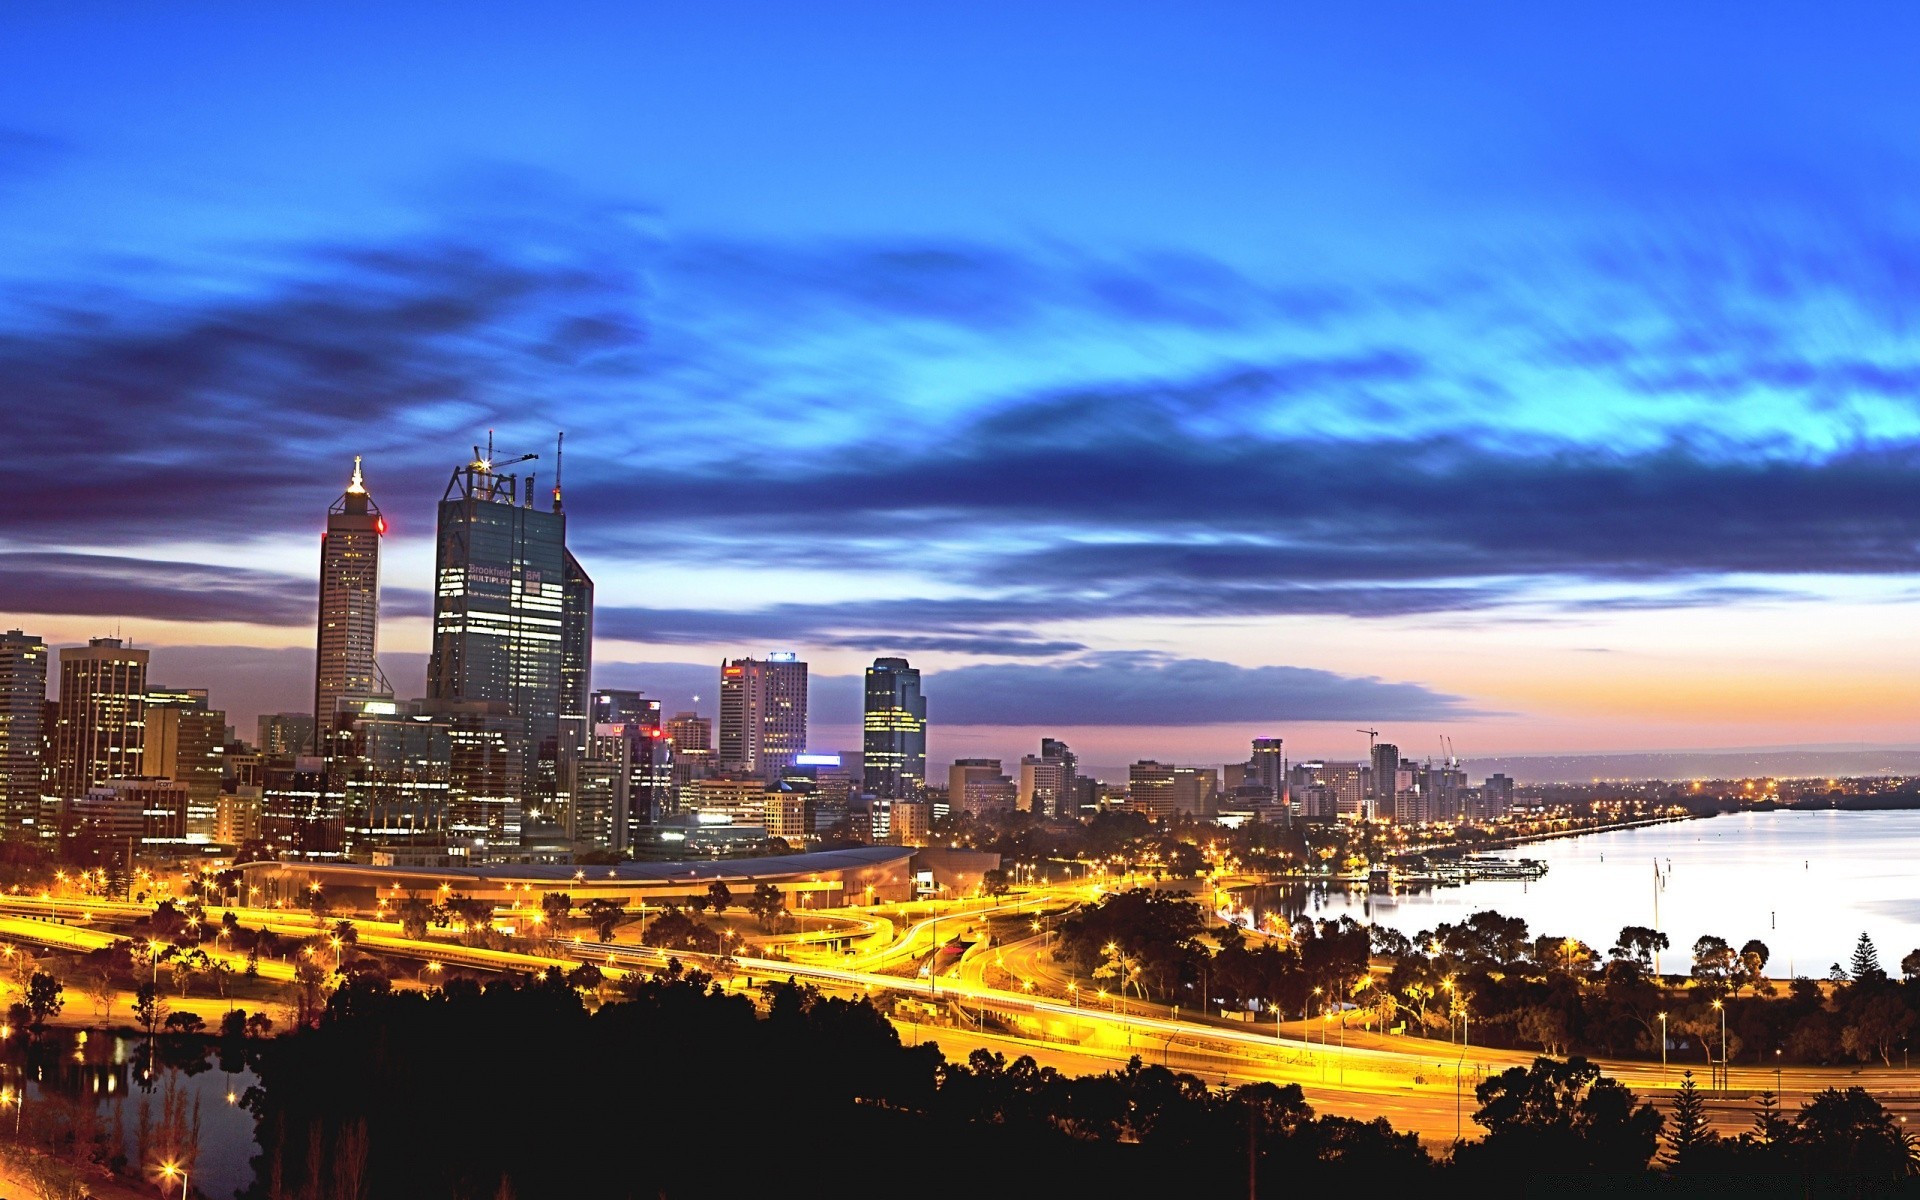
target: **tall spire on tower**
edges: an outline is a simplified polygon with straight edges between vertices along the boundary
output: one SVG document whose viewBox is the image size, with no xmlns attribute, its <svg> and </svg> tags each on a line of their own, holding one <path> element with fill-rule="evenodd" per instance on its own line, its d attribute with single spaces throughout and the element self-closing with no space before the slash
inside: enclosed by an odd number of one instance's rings
<svg viewBox="0 0 1920 1200">
<path fill-rule="evenodd" d="M 355 455 L 352 476 L 349 484 L 346 490 L 348 494 L 361 495 L 366 494 L 362 470 L 362 459 L 361 455 Z"/>
</svg>

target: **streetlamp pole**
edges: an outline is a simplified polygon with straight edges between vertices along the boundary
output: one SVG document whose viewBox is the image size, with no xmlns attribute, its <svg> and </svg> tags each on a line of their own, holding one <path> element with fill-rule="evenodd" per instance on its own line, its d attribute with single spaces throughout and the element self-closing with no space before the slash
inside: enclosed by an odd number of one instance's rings
<svg viewBox="0 0 1920 1200">
<path fill-rule="evenodd" d="M 1661 1046 L 1662 1080 L 1664 1085 L 1667 1078 L 1668 1063 L 1667 1012 L 1658 1013 L 1661 1026 Z"/>
</svg>

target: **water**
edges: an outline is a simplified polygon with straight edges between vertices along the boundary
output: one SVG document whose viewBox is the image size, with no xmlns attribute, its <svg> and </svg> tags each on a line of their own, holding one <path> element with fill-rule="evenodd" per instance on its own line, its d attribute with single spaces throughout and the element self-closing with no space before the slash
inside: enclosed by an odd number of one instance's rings
<svg viewBox="0 0 1920 1200">
<path fill-rule="evenodd" d="M 1530 935 L 1574 936 L 1603 953 L 1624 925 L 1655 925 L 1655 862 L 1668 877 L 1658 897 L 1658 926 L 1672 941 L 1660 964 L 1669 973 L 1688 970 L 1692 943 L 1704 933 L 1723 937 L 1737 948 L 1750 938 L 1762 940 L 1771 951 L 1767 974 L 1824 976 L 1833 963 L 1846 963 L 1861 932 L 1871 935 L 1885 970 L 1898 977 L 1900 959 L 1920 946 L 1920 812 L 1844 812 L 1839 811 L 1746 813 L 1545 841 L 1498 853 L 1502 857 L 1535 859 L 1549 864 L 1545 878 L 1529 882 L 1491 880 L 1397 895 L 1332 890 L 1292 899 L 1315 919 L 1349 915 L 1413 934 L 1488 909 L 1527 920 Z"/>
<path fill-rule="evenodd" d="M 192 1180 L 195 1190 L 211 1197 L 228 1197 L 252 1180 L 251 1156 L 256 1152 L 253 1114 L 236 1103 L 257 1080 L 238 1055 L 224 1056 L 204 1042 L 161 1038 L 154 1063 L 147 1062 L 146 1039 L 99 1032 L 55 1029 L 29 1040 L 15 1035 L 0 1052 L 0 1085 L 16 1089 L 24 1077 L 27 1097 L 24 1109 L 0 1108 L 0 1120 L 19 1120 L 38 1129 L 79 1129 L 83 1107 L 97 1114 L 99 1127 L 119 1145 L 131 1164 L 139 1158 L 140 1114 L 145 1109 L 149 1125 L 148 1174 L 172 1147 L 160 1129 L 169 1088 L 180 1110 L 190 1118 L 197 1104 L 198 1136 Z"/>
</svg>

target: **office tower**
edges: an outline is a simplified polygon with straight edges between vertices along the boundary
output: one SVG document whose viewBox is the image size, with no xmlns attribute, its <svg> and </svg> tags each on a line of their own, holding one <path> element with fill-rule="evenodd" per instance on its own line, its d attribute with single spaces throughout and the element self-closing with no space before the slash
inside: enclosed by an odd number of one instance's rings
<svg viewBox="0 0 1920 1200">
<path fill-rule="evenodd" d="M 1140 813 L 1156 821 L 1170 820 L 1178 810 L 1175 798 L 1175 767 L 1151 760 L 1139 760 L 1129 766 L 1127 810 Z"/>
<path fill-rule="evenodd" d="M 718 756 L 721 770 L 770 780 L 778 778 L 806 748 L 808 705 L 808 667 L 791 652 L 769 654 L 766 660 L 747 658 L 722 663 Z"/>
<path fill-rule="evenodd" d="M 877 801 L 885 810 L 885 822 L 876 821 L 875 841 L 883 844 L 908 847 L 924 846 L 931 839 L 932 807 L 927 801 L 897 799 Z"/>
<path fill-rule="evenodd" d="M 596 762 L 614 764 L 619 770 L 614 802 L 622 828 L 619 846 L 634 845 L 643 827 L 654 824 L 674 812 L 673 747 L 662 725 L 661 702 L 624 689 L 594 691 L 590 707 L 595 718 L 586 758 Z M 591 771 L 575 775 L 582 783 L 597 785 L 596 775 Z M 576 832 L 582 825 L 576 814 L 568 819 Z"/>
<path fill-rule="evenodd" d="M 1480 815 L 1487 817 L 1499 817 L 1507 815 L 1512 808 L 1514 791 L 1514 780 L 1502 773 L 1497 773 L 1487 778 L 1481 790 L 1482 798 L 1481 802 L 1482 808 Z"/>
<path fill-rule="evenodd" d="M 1357 762 L 1308 761 L 1294 764 L 1289 771 L 1289 787 L 1300 799 L 1303 817 L 1312 820 L 1359 819 L 1368 803 L 1368 768 Z M 1312 797 L 1301 795 L 1303 788 L 1315 789 Z M 1308 799 L 1316 806 L 1309 809 Z"/>
<path fill-rule="evenodd" d="M 352 477 L 344 493 L 329 508 L 321 550 L 315 682 L 313 753 L 327 753 L 325 744 L 334 729 L 336 709 L 342 699 L 363 697 L 388 691 L 377 666 L 379 547 L 386 523 L 364 486 L 360 456 L 355 457 Z"/>
<path fill-rule="evenodd" d="M 210 709 L 206 689 L 174 689 L 150 686 L 146 692 L 142 771 L 147 777 L 167 779 L 187 786 L 186 837 L 197 842 L 211 841 L 213 837 L 221 786 L 225 745 L 225 711 Z"/>
<path fill-rule="evenodd" d="M 1284 740 L 1280 738 L 1262 737 L 1253 739 L 1251 757 L 1248 764 L 1251 777 L 1248 782 L 1256 782 L 1269 788 L 1275 801 L 1282 803 L 1286 802 L 1287 784 Z"/>
<path fill-rule="evenodd" d="M 914 795 L 925 783 L 927 724 L 925 699 L 921 691 L 921 674 L 903 658 L 877 658 L 865 674 L 864 731 L 864 788 L 873 795 L 902 798 Z"/>
<path fill-rule="evenodd" d="M 345 820 L 343 796 L 331 785 L 325 759 L 312 755 L 299 755 L 260 761 L 258 771 L 260 795 L 259 837 L 273 857 L 324 860 L 337 860 L 345 857 Z"/>
<path fill-rule="evenodd" d="M 54 797 L 64 803 L 85 795 L 95 785 L 115 778 L 138 778 L 144 774 L 143 763 L 146 679 L 149 651 L 124 646 L 119 638 L 95 638 L 86 646 L 60 649 L 59 721 L 55 736 Z"/>
<path fill-rule="evenodd" d="M 590 704 L 591 720 L 594 726 L 605 724 L 621 724 L 632 721 L 643 721 L 650 717 L 655 725 L 659 724 L 660 701 L 648 701 L 639 690 L 623 689 L 596 689 L 591 694 Z"/>
<path fill-rule="evenodd" d="M 1021 758 L 1016 797 L 1016 808 L 1044 817 L 1066 817 L 1079 815 L 1075 787 L 1076 759 L 1065 743 L 1051 738 L 1042 738 L 1040 755 L 1028 755 Z"/>
<path fill-rule="evenodd" d="M 313 747 L 316 726 L 313 715 L 298 713 L 278 713 L 258 715 L 256 723 L 256 748 L 260 753 L 270 755 L 287 755 L 309 753 Z"/>
<path fill-rule="evenodd" d="M 675 714 L 666 724 L 665 729 L 672 744 L 673 762 L 673 779 L 676 784 L 683 784 L 693 779 L 702 778 L 711 773 L 715 765 L 712 721 L 694 712 L 687 711 Z"/>
<path fill-rule="evenodd" d="M 1367 819 L 1392 820 L 1400 766 L 1400 756 L 1397 746 L 1386 743 L 1378 743 L 1372 749 Z"/>
<path fill-rule="evenodd" d="M 536 456 L 495 462 L 491 446 L 453 473 L 438 509 L 433 643 L 428 670 L 428 698 L 472 718 L 483 714 L 473 705 L 491 705 L 488 718 L 510 717 L 524 723 L 526 746 L 508 748 L 498 741 L 513 734 L 506 721 L 492 721 L 486 728 L 491 778 L 476 795 L 486 794 L 490 846 L 506 835 L 508 807 L 512 809 L 513 844 L 517 843 L 520 806 L 541 811 L 551 806 L 557 791 L 557 761 L 586 746 L 591 647 L 592 582 L 566 547 L 566 520 L 556 486 L 551 510 L 534 508 L 534 479 L 501 470 Z M 522 791 L 512 795 L 494 794 L 511 777 Z M 493 770 L 510 757 L 520 763 L 513 770 Z"/>
<path fill-rule="evenodd" d="M 1001 760 L 980 758 L 956 760 L 949 769 L 947 802 L 950 810 L 975 816 L 1012 810 L 1017 800 L 1017 788 L 1013 781 L 1003 773 Z"/>
<path fill-rule="evenodd" d="M 422 702 L 401 705 L 384 696 L 344 700 L 338 710 L 333 754 L 328 761 L 329 791 L 341 797 L 344 847 L 348 854 L 363 860 L 376 848 L 443 843 L 447 837 L 452 789 L 452 718 L 425 713 Z"/>
<path fill-rule="evenodd" d="M 1218 770 L 1211 767 L 1175 766 L 1173 770 L 1172 792 L 1175 811 L 1183 815 L 1199 817 L 1212 815 L 1218 791 Z"/>
<path fill-rule="evenodd" d="M 146 778 L 114 778 L 96 785 L 72 801 L 69 812 L 77 837 L 93 840 L 100 849 L 108 850 L 122 848 L 131 842 L 148 851 L 180 850 L 187 843 L 188 785 L 177 781 Z"/>
<path fill-rule="evenodd" d="M 44 720 L 47 704 L 47 648 L 42 640 L 16 629 L 0 635 L 0 834 L 8 838 L 31 836 L 36 828 L 43 781 L 45 737 Z"/>
</svg>

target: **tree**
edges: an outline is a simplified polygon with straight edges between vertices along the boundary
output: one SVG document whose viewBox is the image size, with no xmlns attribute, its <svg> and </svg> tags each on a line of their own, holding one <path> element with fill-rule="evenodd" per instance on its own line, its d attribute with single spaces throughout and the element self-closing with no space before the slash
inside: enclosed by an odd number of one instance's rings
<svg viewBox="0 0 1920 1200">
<path fill-rule="evenodd" d="M 177 1011 L 170 1014 L 165 1018 L 164 1025 L 168 1032 L 186 1035 L 194 1035 L 203 1032 L 205 1025 L 204 1019 L 195 1013 L 184 1011 Z"/>
<path fill-rule="evenodd" d="M 710 883 L 706 893 L 708 902 L 716 916 L 723 915 L 726 910 L 733 905 L 734 899 L 731 891 L 725 883 L 719 880 L 715 880 Z"/>
<path fill-rule="evenodd" d="M 573 905 L 570 894 L 562 892 L 553 892 L 542 895 L 542 912 L 552 936 L 559 937 L 563 935 L 572 912 Z"/>
<path fill-rule="evenodd" d="M 1009 891 L 1011 882 L 1008 872 L 999 868 L 994 868 L 983 873 L 982 880 L 982 886 L 987 895 L 991 897 L 1000 897 Z"/>
<path fill-rule="evenodd" d="M 1672 1113 L 1666 1133 L 1668 1165 L 1676 1170 L 1683 1171 L 1696 1164 L 1702 1148 L 1718 1140 L 1709 1125 L 1705 1102 L 1695 1083 L 1692 1073 L 1689 1069 L 1683 1073 L 1681 1085 L 1675 1096 Z"/>
<path fill-rule="evenodd" d="M 1741 948 L 1738 955 L 1738 971 L 1736 981 L 1736 992 L 1740 986 L 1751 986 L 1758 990 L 1765 982 L 1764 971 L 1770 956 L 1769 947 L 1757 939 L 1750 939 Z"/>
<path fill-rule="evenodd" d="M 1910 983 L 1920 979 L 1920 947 L 1912 951 L 1901 960 L 1900 965 L 1903 979 Z"/>
<path fill-rule="evenodd" d="M 747 905 L 748 911 L 757 917 L 763 930 L 772 931 L 785 911 L 785 895 L 778 887 L 767 883 L 757 885 Z"/>
<path fill-rule="evenodd" d="M 1841 1047 L 1863 1063 L 1877 1056 L 1887 1066 L 1891 1066 L 1891 1049 L 1914 1029 L 1918 1019 L 1897 992 L 1881 991 L 1867 997 L 1855 1007 L 1841 1033 Z"/>
<path fill-rule="evenodd" d="M 1848 1179 L 1874 1179 L 1894 1182 L 1911 1177 L 1914 1167 L 1908 1146 L 1895 1117 L 1863 1088 L 1852 1087 L 1842 1091 L 1834 1088 L 1820 1092 L 1803 1107 L 1795 1120 L 1793 1140 L 1800 1149 L 1806 1166 L 1813 1174 Z"/>
<path fill-rule="evenodd" d="M 139 984 L 135 992 L 135 1014 L 140 1023 L 145 1026 L 151 1037 L 160 1021 L 165 1010 L 165 1005 L 157 985 L 150 981 L 146 981 Z"/>
<path fill-rule="evenodd" d="M 1784 1142 L 1791 1132 L 1791 1124 L 1781 1112 L 1778 1096 L 1770 1090 L 1760 1092 L 1756 1098 L 1756 1109 L 1750 1136 L 1759 1145 L 1775 1146 Z"/>
<path fill-rule="evenodd" d="M 1456 1163 L 1465 1162 L 1482 1169 L 1561 1176 L 1570 1172 L 1617 1174 L 1643 1171 L 1657 1150 L 1663 1117 L 1617 1081 L 1606 1078 L 1585 1058 L 1575 1057 L 1563 1062 L 1537 1058 L 1531 1067 L 1514 1067 L 1476 1086 L 1475 1093 L 1481 1105 L 1474 1118 L 1490 1132 L 1481 1142 L 1463 1144 L 1456 1149 Z"/>
<path fill-rule="evenodd" d="M 1738 956 L 1726 940 L 1715 935 L 1702 935 L 1693 946 L 1691 976 L 1706 986 L 1725 985 L 1732 981 L 1737 970 Z"/>
<path fill-rule="evenodd" d="M 409 892 L 398 906 L 397 915 L 406 939 L 418 941 L 426 938 L 434 907 L 417 893 Z"/>
<path fill-rule="evenodd" d="M 585 914 L 601 943 L 611 943 L 614 939 L 615 929 L 624 912 L 624 908 L 619 901 L 605 898 L 595 898 L 589 900 L 584 907 Z"/>
<path fill-rule="evenodd" d="M 57 978 L 43 972 L 35 972 L 30 979 L 26 991 L 26 1005 L 32 1016 L 32 1026 L 37 1029 L 43 1027 L 47 1019 L 59 1013 L 64 1006 L 63 986 Z"/>
<path fill-rule="evenodd" d="M 1876 948 L 1869 935 L 1863 931 L 1858 939 L 1850 961 L 1849 974 L 1852 981 L 1856 982 L 1885 979 L 1886 975 L 1880 964 Z"/>
</svg>

